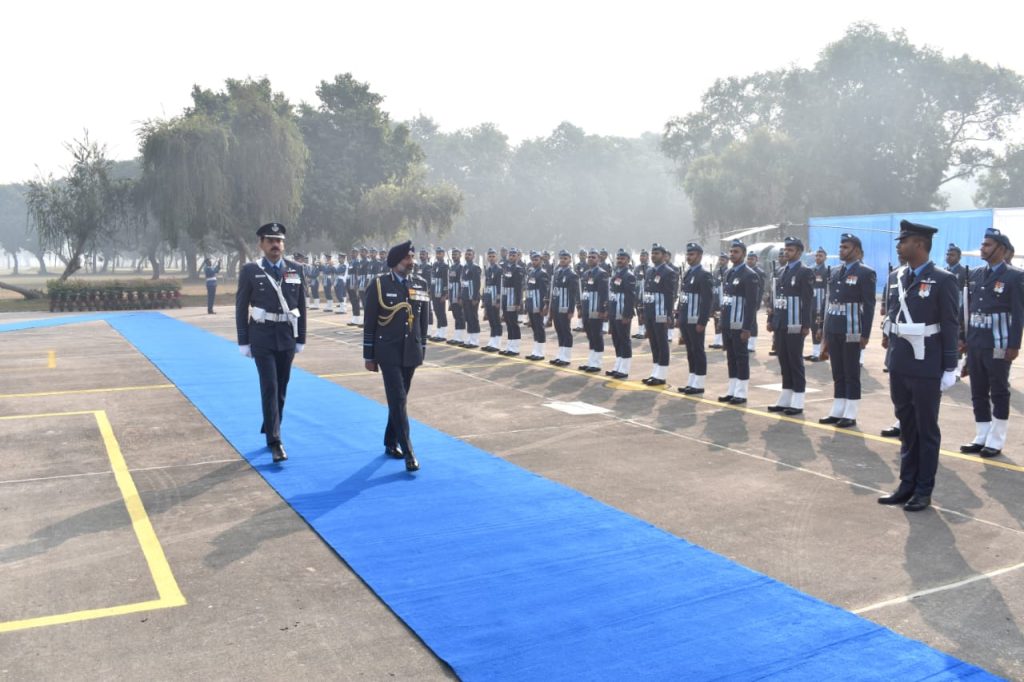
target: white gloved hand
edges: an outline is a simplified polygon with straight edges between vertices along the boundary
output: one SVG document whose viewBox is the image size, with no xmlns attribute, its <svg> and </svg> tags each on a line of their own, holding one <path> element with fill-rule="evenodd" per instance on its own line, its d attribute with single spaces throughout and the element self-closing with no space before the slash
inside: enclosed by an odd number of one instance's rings
<svg viewBox="0 0 1024 682">
<path fill-rule="evenodd" d="M 300 343 L 296 343 L 295 346 L 295 350 L 296 354 L 298 354 L 302 352 L 304 348 L 304 344 Z"/>
<path fill-rule="evenodd" d="M 945 371 L 940 381 L 940 391 L 944 391 L 943 392 L 955 384 L 956 380 L 956 376 L 955 371 L 949 370 L 951 371 Z"/>
<path fill-rule="evenodd" d="M 241 355 L 248 358 L 253 358 L 250 345 L 239 345 L 239 351 Z"/>
</svg>

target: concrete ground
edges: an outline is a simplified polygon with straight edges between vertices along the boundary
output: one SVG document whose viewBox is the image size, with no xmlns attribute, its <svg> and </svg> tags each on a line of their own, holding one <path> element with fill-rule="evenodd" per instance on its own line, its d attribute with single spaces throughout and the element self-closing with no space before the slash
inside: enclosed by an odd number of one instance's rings
<svg viewBox="0 0 1024 682">
<path fill-rule="evenodd" d="M 0 424 L 8 446 L 0 479 L 0 568 L 0 679 L 284 679 L 451 679 L 454 675 L 289 508 L 149 362 L 104 322 L 4 333 L 0 357 Z M 752 365 L 751 398 L 746 408 L 723 406 L 713 399 L 726 387 L 724 355 L 712 350 L 706 400 L 645 387 L 637 381 L 650 373 L 649 354 L 639 340 L 630 382 L 434 344 L 414 381 L 409 410 L 415 418 L 790 585 L 1010 679 L 1024 679 L 1024 452 L 1018 452 L 1024 396 L 1014 390 L 1008 454 L 989 462 L 959 454 L 956 446 L 974 436 L 968 385 L 956 384 L 942 401 L 943 449 L 933 509 L 916 514 L 877 505 L 874 497 L 895 488 L 898 442 L 876 435 L 893 420 L 877 337 L 866 351 L 864 399 L 856 430 L 842 431 L 816 423 L 830 409 L 831 387 L 828 363 L 810 365 L 806 419 L 780 417 L 763 409 L 776 400 L 779 374 L 765 334 Z M 360 332 L 339 315 L 310 311 L 309 342 L 296 365 L 383 403 L 381 378 L 362 369 Z M 201 308 L 167 312 L 228 339 L 235 336 L 230 308 L 210 317 Z M 119 452 L 153 528 L 150 537 L 131 521 L 131 491 L 115 473 Z M 574 416 L 552 408 L 551 403 L 578 401 L 607 411 Z M 670 384 L 686 383 L 684 349 L 674 346 Z M 376 439 L 383 424 L 339 425 L 339 415 L 323 415 L 325 428 L 365 428 Z M 584 337 L 577 335 L 575 360 L 587 357 Z M 417 452 L 424 470 L 430 467 L 430 452 Z M 179 588 L 186 605 L 164 597 Z M 160 572 L 156 547 L 172 577 Z M 31 315 L 0 315 L 0 324 Z M 1011 379 L 1023 386 L 1020 367 Z"/>
</svg>

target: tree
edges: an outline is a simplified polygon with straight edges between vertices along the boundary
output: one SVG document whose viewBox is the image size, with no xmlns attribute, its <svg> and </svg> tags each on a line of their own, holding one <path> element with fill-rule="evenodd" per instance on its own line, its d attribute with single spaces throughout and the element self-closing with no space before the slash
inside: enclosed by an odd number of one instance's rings
<svg viewBox="0 0 1024 682">
<path fill-rule="evenodd" d="M 1011 207 L 1024 206 L 1024 145 L 1011 145 L 1007 149 L 1003 157 L 995 160 L 990 169 L 979 178 L 979 188 L 974 198 L 977 205 L 985 207 Z"/>
<path fill-rule="evenodd" d="M 451 229 L 453 221 L 460 211 L 463 196 L 453 185 L 446 183 L 431 185 L 424 183 L 421 174 L 416 174 L 400 184 L 382 184 L 368 190 L 361 197 L 357 213 L 358 231 L 363 234 L 371 234 L 389 238 L 402 234 L 443 235 Z"/>
<path fill-rule="evenodd" d="M 63 281 L 82 267 L 81 256 L 100 239 L 116 230 L 118 218 L 118 181 L 111 180 L 110 173 L 112 162 L 106 158 L 105 147 L 90 141 L 87 134 L 82 140 L 76 140 L 65 146 L 75 159 L 67 177 L 58 181 L 50 177 L 29 181 L 26 196 L 29 216 L 45 247 L 56 253 L 66 265 L 59 281 Z"/>
<path fill-rule="evenodd" d="M 388 113 L 381 108 L 383 97 L 371 91 L 369 85 L 358 81 L 349 73 L 335 76 L 334 81 L 322 81 L 315 91 L 320 101 L 318 106 L 303 104 L 299 109 L 298 124 L 310 153 L 308 171 L 302 199 L 303 205 L 300 221 L 305 236 L 324 236 L 338 243 L 352 242 L 361 237 L 376 234 L 368 231 L 380 223 L 366 219 L 366 208 L 360 209 L 365 194 L 377 186 L 392 185 L 392 190 L 381 190 L 371 204 L 378 205 L 385 194 L 396 192 L 422 159 L 421 149 L 410 139 L 408 127 L 403 124 L 392 125 Z"/>
<path fill-rule="evenodd" d="M 222 245 L 235 249 L 241 261 L 246 261 L 256 226 L 273 220 L 292 224 L 300 212 L 307 157 L 307 150 L 296 123 L 292 106 L 281 93 L 274 93 L 268 80 L 227 80 L 223 92 L 193 88 L 193 105 L 180 116 L 166 121 L 149 121 L 139 133 L 143 160 L 143 192 L 166 240 L 183 248 L 190 276 L 197 276 L 197 250 Z"/>
<path fill-rule="evenodd" d="M 20 184 L 0 185 L 0 247 L 13 257 L 13 274 L 20 274 L 18 254 L 22 249 L 31 250 L 36 247 L 35 241 L 27 219 L 27 208 L 24 195 L 26 187 Z"/>
<path fill-rule="evenodd" d="M 709 162 L 695 163 L 703 157 L 743 154 L 754 162 L 732 179 L 746 187 L 756 187 L 759 173 L 772 159 L 756 157 L 758 148 L 741 149 L 757 131 L 787 141 L 791 158 L 779 162 L 790 167 L 784 218 L 800 223 L 810 215 L 886 212 L 943 208 L 946 200 L 940 188 L 953 179 L 971 177 L 993 163 L 993 144 L 1005 140 L 1010 125 L 1024 107 L 1024 80 L 1008 69 L 988 66 L 966 56 L 948 59 L 932 49 L 915 47 L 901 31 L 888 34 L 870 24 L 854 24 L 840 40 L 827 46 L 811 70 L 795 68 L 718 81 L 705 93 L 700 111 L 667 122 L 661 149 L 676 162 L 683 183 L 693 168 L 706 175 Z M 701 227 L 730 223 L 726 202 L 720 201 L 714 214 L 702 213 Z M 767 204 L 749 219 L 754 224 L 774 221 L 779 214 L 777 205 Z M 687 186 L 707 190 L 707 182 L 696 179 Z M 774 145 L 760 146 L 762 153 L 775 153 Z"/>
</svg>

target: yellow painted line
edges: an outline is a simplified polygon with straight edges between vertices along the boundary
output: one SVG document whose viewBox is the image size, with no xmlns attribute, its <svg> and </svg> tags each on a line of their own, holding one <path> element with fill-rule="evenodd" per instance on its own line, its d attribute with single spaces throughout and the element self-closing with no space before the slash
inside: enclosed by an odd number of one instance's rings
<svg viewBox="0 0 1024 682">
<path fill-rule="evenodd" d="M 56 350 L 48 350 L 48 368 L 53 369 L 57 367 L 56 358 Z"/>
<path fill-rule="evenodd" d="M 105 411 L 95 411 L 96 420 L 103 438 L 113 470 L 134 528 L 162 602 L 166 601 L 171 605 L 184 605 L 185 600 L 171 572 L 169 565 L 149 519 L 122 454 Z"/>
<path fill-rule="evenodd" d="M 59 412 L 47 413 L 41 413 L 22 415 L 0 416 L 0 421 L 9 420 L 53 417 L 64 416 L 95 415 L 95 410 L 84 410 L 82 411 Z"/>
<path fill-rule="evenodd" d="M 66 395 L 86 394 L 114 392 L 149 390 L 175 388 L 175 384 L 158 384 L 152 385 L 87 389 L 82 389 L 54 391 L 26 393 L 0 394 L 0 399 L 7 398 L 15 398 L 38 397 Z"/>
<path fill-rule="evenodd" d="M 897 439 L 887 438 L 854 430 L 837 428 L 832 425 L 819 424 L 815 421 L 805 420 L 738 405 L 732 405 L 704 398 L 682 394 L 662 387 L 649 387 L 637 382 L 609 379 L 602 375 L 583 372 L 570 366 L 564 367 L 555 366 L 545 361 L 529 361 L 521 358 L 491 355 L 499 360 L 522 363 L 528 366 L 558 370 L 591 379 L 601 380 L 605 386 L 614 390 L 645 391 L 659 393 L 667 397 L 687 400 L 767 418 L 791 423 L 847 436 L 889 444 L 898 443 Z M 943 449 L 939 449 L 941 455 L 988 466 L 1024 473 L 1024 466 L 1002 461 L 975 456 Z M 446 346 L 456 351 L 472 351 L 476 349 L 464 349 L 457 346 Z"/>
<path fill-rule="evenodd" d="M 28 629 L 128 614 L 148 611 L 175 606 L 175 604 L 166 603 L 161 599 L 110 607 L 86 610 L 62 614 L 5 622 L 0 623 L 0 633 L 10 632 Z"/>
<path fill-rule="evenodd" d="M 124 459 L 111 425 L 105 411 L 97 410 L 4 417 L 0 419 L 31 418 L 91 414 L 95 419 L 104 443 L 113 472 L 131 521 L 134 532 L 145 557 L 150 573 L 158 592 L 158 599 L 134 603 L 19 620 L 0 623 L 0 633 L 108 617 L 186 605 L 186 601 L 177 584 Z"/>
</svg>

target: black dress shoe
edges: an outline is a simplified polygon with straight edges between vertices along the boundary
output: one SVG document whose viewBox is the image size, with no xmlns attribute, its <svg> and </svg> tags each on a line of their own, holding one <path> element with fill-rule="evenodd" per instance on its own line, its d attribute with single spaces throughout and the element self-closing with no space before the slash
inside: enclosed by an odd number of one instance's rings
<svg viewBox="0 0 1024 682">
<path fill-rule="evenodd" d="M 632 335 L 633 340 L 634 339 L 642 339 L 646 338 L 645 335 L 641 334 L 636 334 Z"/>
<path fill-rule="evenodd" d="M 628 374 L 616 371 L 615 371 L 610 374 L 611 377 L 616 379 L 621 380 L 628 378 Z"/>
<path fill-rule="evenodd" d="M 712 344 L 707 347 L 710 349 L 721 349 L 724 347 L 720 344 Z"/>
<path fill-rule="evenodd" d="M 479 347 L 477 344 L 469 343 L 465 343 L 461 344 L 463 348 L 470 349 L 475 349 Z"/>
<path fill-rule="evenodd" d="M 904 506 L 904 510 L 911 512 L 921 511 L 929 507 L 931 503 L 930 496 L 915 494 Z"/>
<path fill-rule="evenodd" d="M 556 358 L 549 360 L 549 364 L 553 365 L 558 366 L 561 361 L 560 359 Z"/>
<path fill-rule="evenodd" d="M 801 408 L 788 407 L 783 410 L 783 414 L 789 416 L 793 416 L 803 414 L 803 409 Z"/>
<path fill-rule="evenodd" d="M 658 378 L 651 378 L 647 383 L 648 386 L 662 386 L 666 385 L 666 380 Z"/>
<path fill-rule="evenodd" d="M 684 394 L 691 395 L 701 395 L 705 392 L 703 388 L 689 387 L 685 387 L 684 389 L 680 389 Z"/>
<path fill-rule="evenodd" d="M 905 503 L 911 499 L 914 495 L 912 490 L 903 490 L 897 489 L 896 491 L 887 496 L 881 497 L 877 499 L 878 503 L 884 505 L 900 505 Z"/>
<path fill-rule="evenodd" d="M 279 443 L 271 446 L 272 456 L 273 462 L 280 462 L 288 459 L 287 455 L 284 449 L 282 444 Z"/>
<path fill-rule="evenodd" d="M 985 447 L 980 450 L 979 455 L 985 458 L 995 457 L 1001 454 L 1001 450 L 988 447 Z"/>
<path fill-rule="evenodd" d="M 585 369 L 584 370 L 585 372 L 592 373 L 597 373 L 601 371 L 599 367 L 594 367 L 592 366 Z"/>
<path fill-rule="evenodd" d="M 607 370 L 604 372 L 606 376 L 614 377 L 619 373 L 614 370 Z"/>
<path fill-rule="evenodd" d="M 589 371 L 592 369 L 589 365 L 583 364 L 585 365 L 580 365 L 576 368 L 581 371 Z"/>
<path fill-rule="evenodd" d="M 767 411 L 775 413 L 784 411 L 789 408 L 785 406 L 777 405 L 772 405 L 767 407 Z"/>
<path fill-rule="evenodd" d="M 404 455 L 398 447 L 386 446 L 385 450 L 385 454 L 389 457 L 399 459 L 403 458 Z"/>
<path fill-rule="evenodd" d="M 488 345 L 481 348 L 482 351 L 490 353 L 496 352 L 499 350 L 498 349 Z"/>
<path fill-rule="evenodd" d="M 507 351 L 506 351 L 502 354 L 508 357 L 517 357 L 519 356 L 519 352 Z"/>
<path fill-rule="evenodd" d="M 849 428 L 857 425 L 856 419 L 840 418 L 839 420 L 834 423 L 837 428 Z"/>
<path fill-rule="evenodd" d="M 654 381 L 654 377 L 648 377 L 641 380 L 642 384 L 648 385 L 653 379 Z"/>
<path fill-rule="evenodd" d="M 978 444 L 971 442 L 973 443 L 964 444 L 959 447 L 960 453 L 975 454 L 979 453 L 985 448 L 984 444 Z"/>
<path fill-rule="evenodd" d="M 461 344 L 461 342 L 455 339 L 452 339 L 445 342 L 449 345 L 457 345 Z"/>
<path fill-rule="evenodd" d="M 733 396 L 728 402 L 733 405 L 741 405 L 747 403 L 747 398 L 737 397 Z"/>
<path fill-rule="evenodd" d="M 769 356 L 777 356 L 777 351 L 775 350 L 770 350 L 769 352 Z"/>
<path fill-rule="evenodd" d="M 407 471 L 411 472 L 416 471 L 420 468 L 417 460 L 412 452 L 404 454 L 405 463 L 405 467 Z"/>
<path fill-rule="evenodd" d="M 565 367 L 571 364 L 570 362 L 563 360 L 559 360 L 555 359 L 557 360 L 552 360 L 551 363 L 552 364 L 558 367 Z"/>
<path fill-rule="evenodd" d="M 538 361 L 543 359 L 543 357 L 541 356 L 534 355 L 530 355 L 525 357 L 526 360 L 534 361 Z"/>
<path fill-rule="evenodd" d="M 838 417 L 829 416 L 818 419 L 818 423 L 823 424 L 837 424 L 842 418 Z"/>
<path fill-rule="evenodd" d="M 732 400 L 734 396 L 730 395 L 724 395 L 717 398 L 718 402 L 728 403 Z"/>
<path fill-rule="evenodd" d="M 880 435 L 884 437 L 895 438 L 899 438 L 901 435 L 901 431 L 900 427 L 891 427 L 880 431 Z"/>
</svg>

